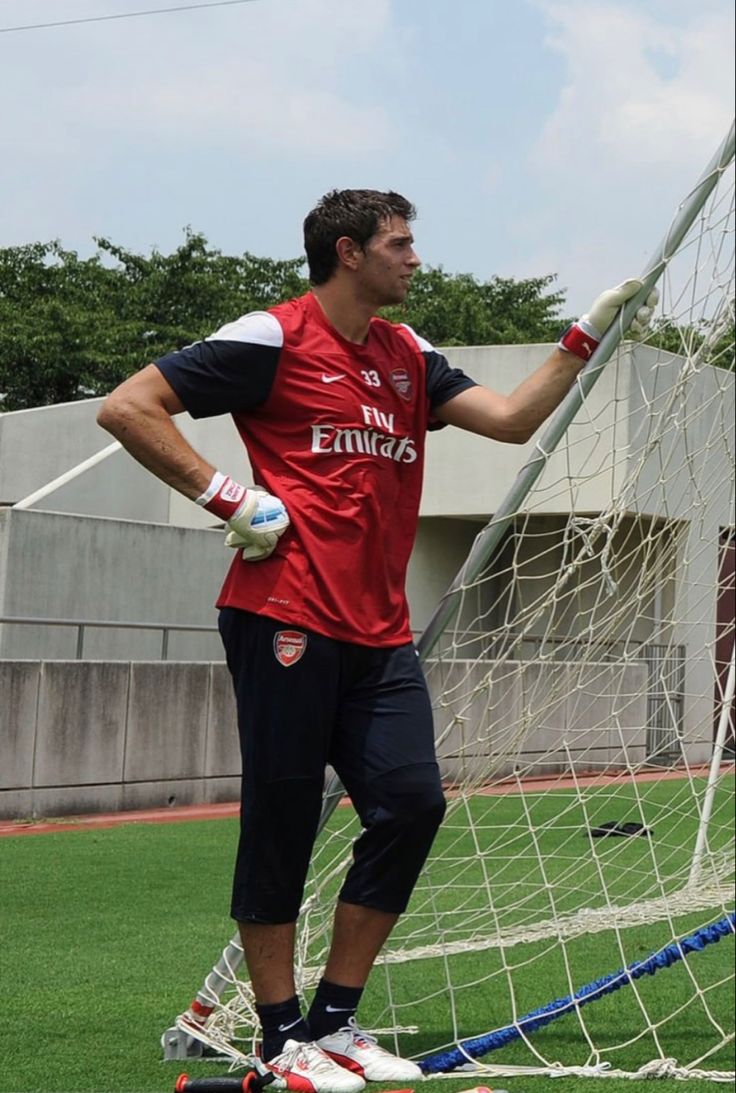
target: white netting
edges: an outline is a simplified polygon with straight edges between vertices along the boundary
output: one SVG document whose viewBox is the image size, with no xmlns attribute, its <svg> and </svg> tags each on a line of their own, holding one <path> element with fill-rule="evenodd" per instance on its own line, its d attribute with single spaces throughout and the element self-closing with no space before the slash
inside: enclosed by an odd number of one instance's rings
<svg viewBox="0 0 736 1093">
<path fill-rule="evenodd" d="M 726 171 L 676 253 L 667 256 L 655 329 L 645 345 L 621 344 L 481 572 L 460 591 L 458 608 L 424 664 L 434 701 L 439 760 L 448 786 L 449 810 L 428 866 L 370 981 L 360 1016 L 367 1027 L 391 1029 L 398 1049 L 426 1061 L 465 1042 L 465 1062 L 488 1073 L 561 1073 L 609 1076 L 732 1079 L 733 981 L 733 795 L 732 733 L 725 721 L 734 699 L 725 694 L 733 640 L 734 462 L 733 169 Z M 351 808 L 337 808 L 318 840 L 299 937 L 300 989 L 309 994 L 327 955 L 334 902 L 358 828 Z M 237 978 L 238 950 L 232 947 L 203 997 L 216 1007 L 201 1037 L 239 1061 L 250 1051 L 254 1016 L 248 987 Z M 688 936 L 702 948 L 656 973 L 624 975 L 623 989 L 580 1004 L 580 988 L 667 951 Z M 493 1054 L 468 1049 L 468 1040 L 510 1028 L 513 1034 Z M 524 1016 L 550 1005 L 564 1014 L 537 1031 Z M 710 766 L 717 725 L 727 728 L 723 762 Z M 706 927 L 720 921 L 722 941 L 712 942 Z"/>
</svg>

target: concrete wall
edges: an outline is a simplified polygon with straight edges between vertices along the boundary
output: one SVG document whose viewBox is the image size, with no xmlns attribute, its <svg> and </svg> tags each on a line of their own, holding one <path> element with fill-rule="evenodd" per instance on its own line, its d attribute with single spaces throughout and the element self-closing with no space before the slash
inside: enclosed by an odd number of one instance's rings
<svg viewBox="0 0 736 1093">
<path fill-rule="evenodd" d="M 224 664 L 0 661 L 0 738 L 3 742 L 0 769 L 0 818 L 52 816 L 231 800 L 239 798 L 239 752 L 230 677 Z"/>
<path fill-rule="evenodd" d="M 447 779 L 454 782 L 481 781 L 518 772 L 520 776 L 569 771 L 572 760 L 577 771 L 600 771 L 612 766 L 635 769 L 646 759 L 647 731 L 646 666 L 635 662 L 622 669 L 617 665 L 593 663 L 541 664 L 537 662 L 506 661 L 502 663 L 458 659 L 447 665 L 429 666 L 428 679 L 432 692 L 443 695 L 442 705 L 435 708 L 435 723 L 440 764 Z"/>
<path fill-rule="evenodd" d="M 102 400 L 98 399 L 0 414 L 0 504 L 15 504 L 110 445 L 113 439 L 96 425 L 95 415 Z M 146 521 L 167 522 L 170 490 L 121 451 L 70 483 L 56 490 L 38 508 L 51 511 L 135 519 Z"/>
<path fill-rule="evenodd" d="M 215 600 L 232 555 L 224 545 L 221 531 L 28 510 L 0 509 L 0 616 L 216 626 Z M 440 595 L 452 580 L 480 526 L 478 522 L 434 518 L 421 522 L 407 586 L 414 630 L 421 633 Z M 78 634 L 75 628 L 0 623 L 0 658 L 75 658 Z M 158 659 L 162 645 L 162 630 L 86 628 L 82 655 L 89 659 Z M 169 638 L 169 659 L 206 661 L 222 659 L 220 636 L 172 631 Z"/>
<path fill-rule="evenodd" d="M 231 680 L 224 664 L 99 661 L 0 661 L 0 738 L 3 742 L 0 769 L 0 818 L 16 819 L 233 800 L 239 797 L 240 761 Z M 568 749 L 580 769 L 599 770 L 611 764 L 636 766 L 645 759 L 646 729 L 645 666 L 628 665 L 623 678 L 611 665 L 552 665 L 512 662 L 498 665 L 457 660 L 450 668 L 429 672 L 428 681 L 435 698 L 444 689 L 443 703 L 435 711 L 439 761 L 445 781 L 456 782 L 506 774 L 555 772 L 568 767 Z M 522 742 L 518 725 L 529 717 L 535 726 Z"/>
<path fill-rule="evenodd" d="M 231 557 L 220 532 L 55 513 L 0 509 L 0 615 L 216 626 L 215 599 Z M 0 657 L 43 659 L 75 657 L 77 634 L 74 629 L 0 624 Z M 84 657 L 99 659 L 158 659 L 162 644 L 161 631 L 92 629 L 85 634 Z M 219 636 L 171 633 L 169 659 L 215 660 L 222 658 Z"/>
</svg>

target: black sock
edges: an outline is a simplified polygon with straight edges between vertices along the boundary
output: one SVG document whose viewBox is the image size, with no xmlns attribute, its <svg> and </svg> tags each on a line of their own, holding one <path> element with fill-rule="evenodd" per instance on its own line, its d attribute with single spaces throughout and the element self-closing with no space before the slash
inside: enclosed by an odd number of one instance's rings
<svg viewBox="0 0 736 1093">
<path fill-rule="evenodd" d="M 317 1040 L 347 1025 L 350 1018 L 355 1016 L 364 988 L 355 988 L 338 985 L 321 978 L 307 1016 L 307 1023 L 313 1039 Z"/>
<path fill-rule="evenodd" d="M 265 1062 L 282 1052 L 285 1042 L 290 1039 L 307 1042 L 311 1039 L 310 1032 L 302 1015 L 298 998 L 295 996 L 281 1003 L 266 1005 L 256 1004 L 256 1010 L 263 1030 L 262 1057 Z"/>
</svg>

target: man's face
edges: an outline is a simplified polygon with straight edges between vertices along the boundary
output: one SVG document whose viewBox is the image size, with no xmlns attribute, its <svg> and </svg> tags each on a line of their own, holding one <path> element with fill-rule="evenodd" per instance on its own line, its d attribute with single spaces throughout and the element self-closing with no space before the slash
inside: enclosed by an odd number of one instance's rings
<svg viewBox="0 0 736 1093">
<path fill-rule="evenodd" d="M 361 295 L 376 308 L 403 302 L 407 295 L 412 277 L 421 263 L 413 248 L 414 239 L 407 222 L 399 216 L 394 216 L 383 222 L 380 228 L 366 243 L 362 250 L 358 272 Z"/>
</svg>

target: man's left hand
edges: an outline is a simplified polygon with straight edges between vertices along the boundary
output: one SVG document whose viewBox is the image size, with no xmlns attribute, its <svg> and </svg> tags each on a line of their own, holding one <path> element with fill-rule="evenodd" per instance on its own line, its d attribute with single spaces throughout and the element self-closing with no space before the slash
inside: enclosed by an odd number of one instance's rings
<svg viewBox="0 0 736 1093">
<path fill-rule="evenodd" d="M 559 348 L 570 352 L 584 360 L 589 360 L 604 334 L 613 322 L 621 307 L 642 289 L 643 283 L 640 279 L 631 278 L 602 293 L 595 299 L 588 312 L 566 330 L 558 343 Z M 660 295 L 655 287 L 648 295 L 643 304 L 639 307 L 628 327 L 622 334 L 638 339 L 645 337 L 650 330 L 652 317 Z"/>
</svg>

